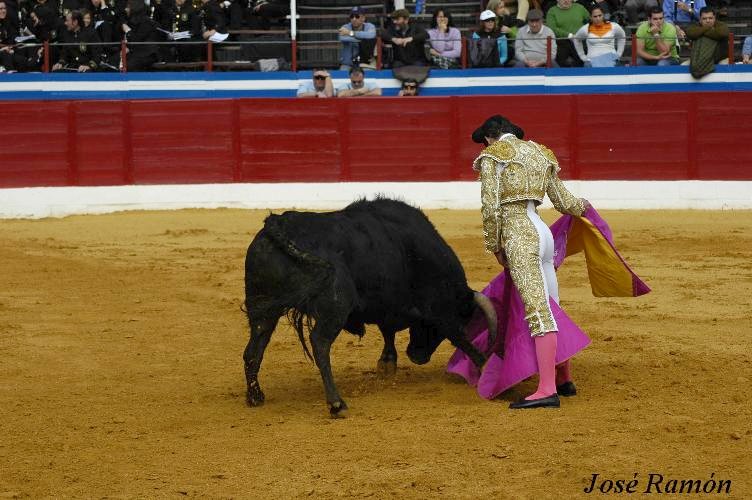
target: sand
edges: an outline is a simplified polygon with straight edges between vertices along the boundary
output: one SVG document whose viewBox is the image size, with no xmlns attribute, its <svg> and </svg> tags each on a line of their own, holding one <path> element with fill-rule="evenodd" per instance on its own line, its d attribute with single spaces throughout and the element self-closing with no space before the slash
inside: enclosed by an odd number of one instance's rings
<svg viewBox="0 0 752 500">
<path fill-rule="evenodd" d="M 232 210 L 188 210 L 168 212 L 136 212 L 32 221 L 0 221 L 0 469 L 0 498 L 28 497 L 145 498 L 200 496 L 215 498 L 363 497 L 384 498 L 588 498 L 601 493 L 584 494 L 594 473 L 608 479 L 638 479 L 641 494 L 653 472 L 668 479 L 731 480 L 731 498 L 752 498 L 752 395 L 752 323 L 749 310 L 752 293 L 752 212 L 712 211 L 604 211 L 621 252 L 654 292 L 641 298 L 593 298 L 581 257 L 569 258 L 559 273 L 562 305 L 594 341 L 572 364 L 579 395 L 563 400 L 560 410 L 510 411 L 507 403 L 535 389 L 531 379 L 493 401 L 482 400 L 472 388 L 443 370 L 453 348 L 445 341 L 427 366 L 412 365 L 404 354 L 407 332 L 398 335 L 398 371 L 393 379 L 378 378 L 375 368 L 383 343 L 377 330 L 370 327 L 362 340 L 343 332 L 332 353 L 335 380 L 350 409 L 348 419 L 329 420 L 318 370 L 304 356 L 297 339 L 286 324 L 279 326 L 267 350 L 259 379 L 268 399 L 262 408 L 247 408 L 241 355 L 248 338 L 247 323 L 242 311 L 244 254 L 267 212 Z M 429 216 L 460 257 L 472 286 L 479 289 L 500 270 L 483 248 L 477 211 L 430 211 Z M 556 214 L 545 211 L 543 219 L 552 222 Z"/>
</svg>

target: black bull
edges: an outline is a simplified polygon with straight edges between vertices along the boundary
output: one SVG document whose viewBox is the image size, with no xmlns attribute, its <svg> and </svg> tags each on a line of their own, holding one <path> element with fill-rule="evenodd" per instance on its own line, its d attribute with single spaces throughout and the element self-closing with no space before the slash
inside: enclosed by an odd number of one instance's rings
<svg viewBox="0 0 752 500">
<path fill-rule="evenodd" d="M 466 340 L 464 329 L 477 310 L 481 310 L 491 328 L 491 344 L 495 338 L 496 318 L 493 306 L 487 298 L 469 288 L 464 271 L 456 255 L 421 211 L 402 202 L 386 199 L 377 199 L 372 201 L 358 201 L 339 211 L 327 213 L 286 212 L 281 215 L 270 215 L 248 248 L 245 264 L 245 301 L 250 327 L 250 340 L 243 354 L 248 389 L 247 400 L 251 406 L 261 405 L 265 399 L 257 378 L 265 349 L 280 317 L 288 315 L 307 355 L 311 356 L 304 339 L 304 326 L 308 326 L 314 360 L 321 374 L 331 415 L 340 417 L 347 407 L 337 391 L 330 367 L 330 347 L 342 329 L 363 336 L 365 324 L 377 324 L 384 338 L 384 348 L 378 363 L 379 372 L 395 373 L 397 356 L 394 341 L 396 331 L 409 328 L 408 358 L 416 364 L 426 364 L 444 338 L 463 351 L 480 367 L 486 358 Z"/>
</svg>

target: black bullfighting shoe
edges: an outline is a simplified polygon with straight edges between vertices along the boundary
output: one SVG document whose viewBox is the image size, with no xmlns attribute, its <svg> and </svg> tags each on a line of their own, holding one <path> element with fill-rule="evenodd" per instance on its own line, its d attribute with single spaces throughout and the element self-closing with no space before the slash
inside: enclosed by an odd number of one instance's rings
<svg viewBox="0 0 752 500">
<path fill-rule="evenodd" d="M 560 408 L 560 402 L 559 397 L 556 393 L 546 397 L 533 400 L 528 400 L 522 399 L 510 404 L 509 409 L 521 409 L 544 408 Z"/>
<path fill-rule="evenodd" d="M 577 394 L 576 386 L 571 380 L 562 384 L 556 386 L 557 392 L 559 396 L 567 397 L 574 396 Z"/>
</svg>

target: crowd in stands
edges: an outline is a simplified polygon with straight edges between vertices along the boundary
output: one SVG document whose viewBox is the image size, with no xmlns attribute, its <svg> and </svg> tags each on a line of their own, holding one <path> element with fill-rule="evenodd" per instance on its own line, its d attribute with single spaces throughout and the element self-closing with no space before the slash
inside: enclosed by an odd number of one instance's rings
<svg viewBox="0 0 752 500">
<path fill-rule="evenodd" d="M 415 68 L 457 68 L 464 62 L 470 67 L 607 67 L 622 64 L 629 31 L 617 22 L 615 12 L 626 12 L 622 22 L 636 23 L 636 63 L 642 65 L 681 64 L 681 45 L 685 40 L 701 47 L 691 51 L 718 64 L 725 56 L 729 29 L 715 14 L 727 8 L 724 0 L 716 0 L 712 7 L 703 0 L 636 0 L 489 0 L 477 18 L 478 26 L 465 38 L 453 22 L 452 12 L 441 7 L 433 12 L 429 26 L 423 27 L 407 9 L 396 9 L 378 25 L 370 22 L 364 9 L 353 7 L 346 22 L 336 32 L 341 46 L 340 69 L 374 68 L 377 38 L 383 42 L 383 66 L 394 69 L 400 80 L 422 81 L 428 73 Z M 49 70 L 70 72 L 115 71 L 149 71 L 158 63 L 195 63 L 207 58 L 205 41 L 224 42 L 233 30 L 262 30 L 287 23 L 289 3 L 285 0 L 0 0 L 0 72 L 43 70 L 43 43 L 50 42 Z M 342 90 L 345 94 L 371 95 L 362 70 L 351 73 L 351 88 Z M 748 64 L 752 55 L 752 37 L 743 44 L 742 62 Z M 120 41 L 127 41 L 125 58 L 121 52 Z M 466 45 L 467 60 L 463 62 L 463 37 Z M 326 92 L 325 88 L 314 87 L 315 92 Z M 333 95 L 340 89 L 329 89 Z"/>
</svg>

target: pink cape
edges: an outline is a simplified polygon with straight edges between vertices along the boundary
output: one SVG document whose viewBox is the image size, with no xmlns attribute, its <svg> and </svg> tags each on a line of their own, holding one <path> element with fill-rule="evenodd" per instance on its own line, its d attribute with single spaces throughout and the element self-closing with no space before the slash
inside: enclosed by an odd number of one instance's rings
<svg viewBox="0 0 752 500">
<path fill-rule="evenodd" d="M 507 269 L 492 280 L 482 293 L 491 299 L 497 309 L 499 338 L 504 340 L 504 360 L 495 354 L 491 355 L 481 374 L 469 358 L 461 350 L 456 350 L 448 364 L 447 371 L 462 376 L 471 385 L 476 386 L 481 397 L 491 399 L 523 380 L 537 373 L 538 369 L 533 340 L 524 317 L 524 305 Z M 568 255 L 584 250 L 592 291 L 595 296 L 639 296 L 647 293 L 651 290 L 629 267 L 614 246 L 611 230 L 594 208 L 590 207 L 580 218 L 569 215 L 562 216 L 551 226 L 555 247 L 554 265 L 557 269 Z M 556 359 L 557 364 L 571 358 L 590 344 L 590 339 L 566 314 L 552 299 L 550 304 L 559 329 Z M 484 328 L 482 319 L 476 318 L 467 328 L 468 336 L 475 347 L 484 353 L 487 349 L 488 330 Z"/>
</svg>

